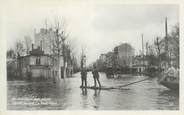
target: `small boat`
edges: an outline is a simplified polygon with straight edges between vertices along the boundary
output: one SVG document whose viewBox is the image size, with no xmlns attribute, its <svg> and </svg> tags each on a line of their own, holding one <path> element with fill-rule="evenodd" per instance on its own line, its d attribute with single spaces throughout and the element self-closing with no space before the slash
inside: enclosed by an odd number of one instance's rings
<svg viewBox="0 0 184 115">
<path fill-rule="evenodd" d="M 179 77 L 170 76 L 166 76 L 166 77 L 161 78 L 159 81 L 160 84 L 172 90 L 179 90 Z"/>
</svg>

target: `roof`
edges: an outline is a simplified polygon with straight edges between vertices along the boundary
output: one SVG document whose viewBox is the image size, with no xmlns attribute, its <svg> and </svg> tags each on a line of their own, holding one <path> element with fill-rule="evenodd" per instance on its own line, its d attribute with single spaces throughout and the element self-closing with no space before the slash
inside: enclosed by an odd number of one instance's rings
<svg viewBox="0 0 184 115">
<path fill-rule="evenodd" d="M 29 52 L 31 56 L 32 55 L 43 55 L 44 54 L 44 50 L 43 52 L 40 47 L 39 47 L 35 49 L 31 49 L 33 50 Z"/>
<path fill-rule="evenodd" d="M 46 56 L 51 57 L 51 56 L 47 54 L 44 54 L 40 55 L 42 54 L 36 55 L 32 55 L 31 54 L 24 56 L 20 56 L 19 59 L 22 58 L 33 56 Z"/>
</svg>

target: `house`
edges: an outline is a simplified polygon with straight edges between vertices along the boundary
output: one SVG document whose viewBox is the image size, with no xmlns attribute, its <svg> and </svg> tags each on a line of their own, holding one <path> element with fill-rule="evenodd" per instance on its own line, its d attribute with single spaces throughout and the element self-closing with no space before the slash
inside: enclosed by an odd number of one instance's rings
<svg viewBox="0 0 184 115">
<path fill-rule="evenodd" d="M 146 67 L 148 66 L 148 60 L 145 56 L 143 59 L 143 56 L 139 55 L 137 56 L 136 56 L 133 58 L 133 62 L 131 66 L 132 69 L 136 72 L 144 72 Z"/>
<path fill-rule="evenodd" d="M 7 51 L 6 56 L 6 66 L 7 70 L 6 68 L 7 72 L 7 79 L 9 80 L 16 79 L 18 75 L 19 76 L 20 76 L 18 72 L 17 73 L 18 70 L 17 65 L 16 54 L 13 49 L 11 49 Z"/>
<path fill-rule="evenodd" d="M 17 60 L 19 71 L 21 76 L 24 77 L 28 76 L 31 77 L 36 78 L 34 77 L 50 78 L 52 77 L 52 72 L 53 66 L 52 61 L 53 63 L 53 58 L 49 55 L 48 54 L 44 54 L 44 50 L 43 52 L 40 47 L 39 47 L 35 49 L 34 48 L 32 44 L 32 51 L 30 51 L 29 55 L 23 56 L 19 56 Z"/>
<path fill-rule="evenodd" d="M 29 53 L 29 55 L 23 56 L 19 56 L 17 60 L 19 70 L 18 71 L 22 77 L 43 78 L 47 78 L 45 79 L 52 78 L 58 76 L 60 76 L 60 78 L 64 78 L 64 74 L 66 74 L 67 77 L 72 76 L 73 72 L 73 67 L 71 63 L 67 63 L 67 61 L 65 65 L 66 69 L 66 73 L 64 73 L 64 67 L 63 56 L 60 56 L 58 60 L 58 56 L 57 56 L 46 54 L 44 52 L 40 47 L 34 48 L 33 44 L 32 46 L 32 50 Z"/>
</svg>

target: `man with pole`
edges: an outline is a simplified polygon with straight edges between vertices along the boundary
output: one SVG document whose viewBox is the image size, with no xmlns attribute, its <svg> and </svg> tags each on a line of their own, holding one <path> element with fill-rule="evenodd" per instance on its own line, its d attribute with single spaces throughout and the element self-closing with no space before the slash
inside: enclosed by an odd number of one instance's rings
<svg viewBox="0 0 184 115">
<path fill-rule="evenodd" d="M 98 82 L 99 88 L 101 88 L 101 84 L 99 80 L 99 74 L 95 65 L 93 65 L 93 71 L 92 72 L 94 80 L 94 86 L 96 89 L 96 80 Z"/>
</svg>

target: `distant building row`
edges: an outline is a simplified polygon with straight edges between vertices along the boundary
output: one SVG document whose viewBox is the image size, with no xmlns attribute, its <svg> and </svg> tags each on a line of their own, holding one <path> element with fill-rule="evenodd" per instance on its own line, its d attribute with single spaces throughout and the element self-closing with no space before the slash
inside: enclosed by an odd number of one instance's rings
<svg viewBox="0 0 184 115">
<path fill-rule="evenodd" d="M 124 43 L 117 46 L 113 49 L 114 50 L 105 54 L 101 54 L 99 58 L 96 63 L 98 65 L 99 69 L 104 70 L 102 71 L 109 69 L 107 68 L 111 68 L 117 70 L 121 70 L 123 68 L 130 68 L 136 72 L 143 72 L 145 68 L 148 64 L 148 62 L 147 58 L 143 59 L 143 56 L 135 56 L 135 50 L 131 45 L 127 43 Z"/>
</svg>

